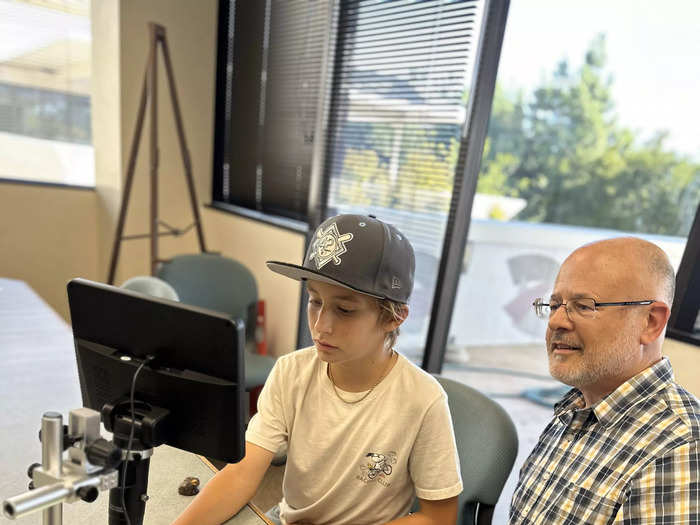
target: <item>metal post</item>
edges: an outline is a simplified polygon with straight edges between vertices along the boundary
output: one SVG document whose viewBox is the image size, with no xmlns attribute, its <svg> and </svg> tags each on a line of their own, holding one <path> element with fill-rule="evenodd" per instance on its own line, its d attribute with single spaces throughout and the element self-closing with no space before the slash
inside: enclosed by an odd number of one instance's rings
<svg viewBox="0 0 700 525">
<path fill-rule="evenodd" d="M 149 54 L 146 64 L 142 86 L 141 96 L 137 116 L 136 125 L 132 141 L 127 169 L 121 206 L 113 246 L 108 278 L 108 284 L 114 284 L 116 269 L 120 251 L 120 246 L 123 236 L 123 232 L 133 179 L 139 149 L 145 114 L 147 100 L 149 71 L 151 67 L 151 63 L 155 60 L 155 46 L 151 42 Z"/>
<path fill-rule="evenodd" d="M 42 418 L 41 434 L 42 454 L 42 467 L 45 472 L 57 478 L 62 476 L 63 431 L 62 416 L 60 413 L 52 412 L 46 412 Z M 62 525 L 62 503 L 59 503 L 43 510 L 43 525 Z"/>
<path fill-rule="evenodd" d="M 158 250 L 158 172 L 159 159 L 158 142 L 157 99 L 157 51 L 156 46 L 161 36 L 160 27 L 153 23 L 149 23 L 151 35 L 151 44 L 153 48 L 152 52 L 154 57 L 149 74 L 150 123 L 150 177 L 151 189 L 150 224 L 151 240 L 150 238 L 151 250 L 151 275 L 155 275 L 157 270 Z"/>
<path fill-rule="evenodd" d="M 161 48 L 163 53 L 166 72 L 170 91 L 178 138 L 190 196 L 190 200 L 196 227 L 201 252 L 206 252 L 205 242 L 203 234 L 202 224 L 196 197 L 196 191 L 192 173 L 190 153 L 187 148 L 184 129 L 174 80 L 174 75 L 164 28 L 162 28 Z"/>
</svg>

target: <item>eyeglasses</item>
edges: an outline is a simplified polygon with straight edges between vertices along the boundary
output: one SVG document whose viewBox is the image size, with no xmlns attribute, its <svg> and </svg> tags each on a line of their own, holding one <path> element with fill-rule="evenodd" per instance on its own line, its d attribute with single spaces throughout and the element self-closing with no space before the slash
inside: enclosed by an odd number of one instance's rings
<svg viewBox="0 0 700 525">
<path fill-rule="evenodd" d="M 596 316 L 597 308 L 603 306 L 627 306 L 648 305 L 654 303 L 656 300 L 627 301 L 617 302 L 597 302 L 591 298 L 579 298 L 570 300 L 566 303 L 550 300 L 550 303 L 545 303 L 542 298 L 537 298 L 533 303 L 537 316 L 542 319 L 547 319 L 553 316 L 556 311 L 559 307 L 564 306 L 568 316 L 572 321 L 574 317 L 587 318 L 593 318 Z"/>
</svg>

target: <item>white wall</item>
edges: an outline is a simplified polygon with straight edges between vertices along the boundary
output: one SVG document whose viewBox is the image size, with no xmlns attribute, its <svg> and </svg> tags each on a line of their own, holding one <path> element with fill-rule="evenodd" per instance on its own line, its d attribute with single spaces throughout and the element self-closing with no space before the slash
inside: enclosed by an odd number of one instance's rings
<svg viewBox="0 0 700 525">
<path fill-rule="evenodd" d="M 298 282 L 275 273 L 266 268 L 265 260 L 278 260 L 302 263 L 304 254 L 304 236 L 276 227 L 245 218 L 232 216 L 228 213 L 210 209 L 204 211 L 204 222 L 212 245 L 224 255 L 234 258 L 247 266 L 255 276 L 258 286 L 259 298 L 266 301 L 266 337 L 271 354 L 279 356 L 295 349 L 301 288 Z"/>
<path fill-rule="evenodd" d="M 664 355 L 668 356 L 674 369 L 674 375 L 677 382 L 700 399 L 700 347 L 670 339 L 666 339 L 664 343 L 663 350 Z"/>
<path fill-rule="evenodd" d="M 75 277 L 95 278 L 97 273 L 97 230 L 95 222 L 97 211 L 97 199 L 94 191 L 16 183 L 2 182 L 0 186 L 0 276 L 25 281 L 55 310 L 67 320 L 68 314 L 66 283 Z"/>
</svg>

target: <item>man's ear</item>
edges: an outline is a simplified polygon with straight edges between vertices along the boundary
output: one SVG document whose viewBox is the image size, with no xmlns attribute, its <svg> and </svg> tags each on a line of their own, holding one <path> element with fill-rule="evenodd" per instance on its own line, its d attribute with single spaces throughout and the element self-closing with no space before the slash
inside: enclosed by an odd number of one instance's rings
<svg viewBox="0 0 700 525">
<path fill-rule="evenodd" d="M 653 342 L 660 337 L 664 330 L 670 316 L 670 309 L 668 305 L 660 301 L 656 301 L 650 305 L 650 306 L 645 319 L 645 327 L 644 325 L 640 338 L 641 345 L 647 345 Z"/>
</svg>

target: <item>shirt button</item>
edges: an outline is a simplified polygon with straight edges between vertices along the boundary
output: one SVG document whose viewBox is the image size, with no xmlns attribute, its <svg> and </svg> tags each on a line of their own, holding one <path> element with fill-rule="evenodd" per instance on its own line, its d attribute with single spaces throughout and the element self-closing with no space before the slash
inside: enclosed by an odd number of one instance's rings
<svg viewBox="0 0 700 525">
<path fill-rule="evenodd" d="M 547 472 L 546 471 L 543 475 L 543 479 L 546 480 L 548 480 L 550 476 L 551 475 Z"/>
</svg>

